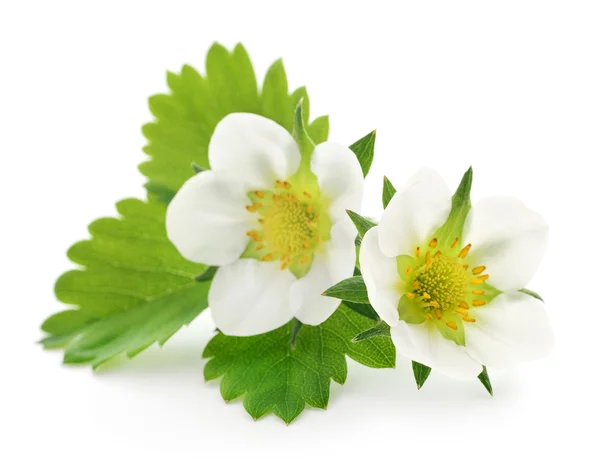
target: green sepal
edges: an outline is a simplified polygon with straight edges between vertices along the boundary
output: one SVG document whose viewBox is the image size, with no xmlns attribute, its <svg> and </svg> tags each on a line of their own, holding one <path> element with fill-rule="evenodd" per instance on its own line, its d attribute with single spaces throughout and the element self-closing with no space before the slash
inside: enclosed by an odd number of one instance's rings
<svg viewBox="0 0 600 469">
<path fill-rule="evenodd" d="M 480 381 L 492 397 L 493 395 L 493 390 L 492 386 L 487 370 L 485 366 L 483 366 L 483 370 L 482 371 L 478 376 L 479 381 Z"/>
<path fill-rule="evenodd" d="M 421 389 L 425 382 L 428 378 L 431 372 L 431 368 L 416 361 L 412 361 L 412 366 L 414 378 L 417 385 L 417 389 Z"/>
<path fill-rule="evenodd" d="M 464 174 L 458 187 L 452 199 L 451 211 L 446 221 L 436 232 L 433 237 L 437 238 L 439 243 L 444 246 L 448 246 L 453 244 L 455 238 L 461 239 L 465 221 L 471 207 L 470 193 L 472 184 L 472 166 Z M 459 244 L 456 249 L 461 249 Z"/>
<path fill-rule="evenodd" d="M 361 238 L 365 235 L 368 230 L 377 225 L 376 223 L 356 213 L 351 210 L 345 210 L 357 229 L 358 233 Z"/>
<path fill-rule="evenodd" d="M 342 301 L 342 304 L 346 306 L 358 314 L 367 318 L 377 321 L 381 320 L 378 314 L 370 304 L 362 303 L 357 303 Z"/>
<path fill-rule="evenodd" d="M 537 293 L 533 291 L 526 288 L 523 288 L 517 291 L 528 295 L 540 301 L 544 302 L 543 298 Z"/>
<path fill-rule="evenodd" d="M 385 175 L 383 179 L 383 183 L 382 200 L 384 209 L 386 208 L 396 192 L 395 188 L 389 179 Z"/>
<path fill-rule="evenodd" d="M 303 100 L 300 100 L 296 107 L 294 114 L 294 125 L 292 134 L 299 148 L 301 156 L 300 171 L 305 171 L 310 172 L 310 165 L 311 157 L 315 147 L 315 144 L 309 136 L 305 126 L 305 120 L 303 116 Z"/>
<path fill-rule="evenodd" d="M 216 266 L 209 266 L 206 270 L 197 276 L 195 278 L 196 281 L 200 282 L 212 280 L 218 269 L 218 267 Z"/>
<path fill-rule="evenodd" d="M 374 130 L 354 143 L 349 147 L 356 156 L 360 164 L 364 177 L 366 177 L 373 161 L 374 155 L 374 150 L 376 138 L 376 130 Z"/>
<path fill-rule="evenodd" d="M 390 337 L 391 335 L 390 330 L 390 326 L 386 323 L 384 321 L 380 321 L 377 325 L 371 328 L 366 330 L 355 336 L 352 340 L 352 342 L 358 342 L 375 337 L 382 337 L 380 336 Z"/>
<path fill-rule="evenodd" d="M 362 276 L 355 276 L 343 280 L 325 291 L 321 294 L 324 296 L 332 297 L 355 303 L 369 303 L 366 286 Z"/>
<path fill-rule="evenodd" d="M 201 167 L 201 166 L 194 162 L 192 162 L 192 168 L 195 174 L 197 174 L 201 172 L 205 171 L 208 169 Z"/>
</svg>

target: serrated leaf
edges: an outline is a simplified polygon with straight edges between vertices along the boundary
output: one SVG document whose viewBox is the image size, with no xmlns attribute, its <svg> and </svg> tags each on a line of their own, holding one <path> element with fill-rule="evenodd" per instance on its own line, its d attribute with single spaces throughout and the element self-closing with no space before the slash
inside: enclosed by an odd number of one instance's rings
<svg viewBox="0 0 600 469">
<path fill-rule="evenodd" d="M 383 336 L 386 337 L 390 337 L 390 326 L 386 323 L 381 320 L 378 324 L 373 327 L 360 333 L 351 340 L 354 342 L 358 342 L 375 337 L 379 337 Z"/>
<path fill-rule="evenodd" d="M 44 322 L 42 329 L 49 335 L 41 341 L 45 347 L 65 347 L 65 363 L 91 362 L 94 367 L 123 352 L 131 357 L 155 342 L 162 344 L 183 325 L 187 324 L 206 308 L 208 283 L 193 280 L 204 267 L 185 260 L 167 238 L 165 227 L 166 205 L 156 200 L 145 202 L 135 199 L 126 199 L 116 205 L 121 218 L 104 218 L 94 221 L 89 227 L 91 239 L 77 243 L 68 250 L 68 257 L 82 268 L 66 272 L 56 281 L 55 292 L 59 300 L 76 308 L 53 315 Z"/>
<path fill-rule="evenodd" d="M 155 118 L 154 122 L 144 125 L 142 130 L 149 143 L 144 149 L 151 159 L 140 165 L 140 171 L 147 177 L 152 185 L 149 191 L 160 187 L 160 193 L 176 192 L 183 183 L 194 174 L 192 167 L 194 161 L 200 168 L 209 168 L 208 157 L 208 143 L 217 123 L 228 114 L 234 112 L 247 112 L 259 114 L 274 120 L 286 128 L 291 133 L 293 129 L 294 111 L 300 99 L 303 98 L 303 111 L 307 132 L 316 145 L 328 139 L 329 122 L 325 116 L 319 117 L 309 124 L 308 96 L 304 87 L 289 93 L 286 74 L 281 60 L 277 61 L 269 68 L 260 93 L 252 65 L 244 47 L 238 43 L 232 52 L 215 43 L 208 52 L 206 63 L 206 76 L 202 75 L 188 65 L 184 66 L 179 74 L 168 73 L 169 94 L 151 96 L 149 100 L 150 109 Z"/>
<path fill-rule="evenodd" d="M 482 371 L 478 376 L 479 381 L 480 381 L 489 393 L 492 397 L 493 395 L 493 390 L 491 382 L 488 374 L 487 369 L 484 365 Z"/>
<path fill-rule="evenodd" d="M 384 176 L 383 184 L 382 199 L 384 209 L 386 208 L 396 192 L 396 189 L 388 178 Z"/>
<path fill-rule="evenodd" d="M 340 299 L 354 303 L 369 303 L 366 286 L 362 277 L 363 276 L 355 276 L 344 280 L 326 290 L 322 295 Z"/>
<path fill-rule="evenodd" d="M 368 230 L 377 225 L 377 224 L 366 218 L 350 210 L 345 210 L 357 229 L 358 233 L 361 238 L 365 235 Z"/>
<path fill-rule="evenodd" d="M 372 325 L 373 321 L 357 315 L 342 304 L 339 309 L 325 322 L 319 326 L 302 325 L 297 334 L 294 347 L 290 347 L 293 321 L 274 331 L 253 337 L 235 337 L 218 334 L 210 341 L 204 352 L 204 357 L 209 359 L 204 370 L 205 379 L 210 380 L 222 377 L 220 385 L 221 393 L 226 402 L 242 397 L 244 407 L 253 418 L 257 419 L 271 412 L 289 424 L 299 415 L 306 405 L 326 409 L 329 400 L 331 379 L 341 384 L 345 383 L 347 372 L 346 355 L 367 366 L 377 368 L 395 367 L 395 349 L 389 338 L 379 337 L 352 344 L 351 339 Z"/>
<path fill-rule="evenodd" d="M 350 148 L 355 154 L 361 166 L 364 176 L 366 177 L 373 161 L 374 155 L 374 149 L 376 137 L 376 131 L 374 130 L 351 145 Z"/>
<path fill-rule="evenodd" d="M 414 378 L 417 385 L 417 389 L 421 389 L 421 388 L 429 376 L 431 372 L 431 368 L 415 361 L 412 361 L 412 366 Z"/>
</svg>

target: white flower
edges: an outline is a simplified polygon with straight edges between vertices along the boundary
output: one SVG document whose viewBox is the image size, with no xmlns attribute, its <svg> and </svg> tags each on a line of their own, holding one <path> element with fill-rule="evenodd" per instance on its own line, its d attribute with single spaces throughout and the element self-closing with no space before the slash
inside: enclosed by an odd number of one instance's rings
<svg viewBox="0 0 600 469">
<path fill-rule="evenodd" d="M 514 198 L 498 197 L 483 199 L 469 210 L 470 204 L 464 204 L 462 212 L 453 210 L 450 192 L 442 178 L 433 170 L 422 170 L 401 190 L 396 193 L 382 216 L 381 223 L 366 234 L 361 245 L 360 263 L 370 303 L 391 329 L 392 338 L 398 353 L 453 377 L 467 379 L 478 375 L 484 365 L 505 367 L 519 361 L 539 358 L 548 353 L 553 343 L 553 336 L 542 302 L 520 291 L 533 276 L 545 251 L 547 242 L 547 226 L 543 218 Z"/>
<path fill-rule="evenodd" d="M 288 131 L 271 120 L 253 114 L 235 113 L 227 116 L 217 125 L 209 145 L 208 154 L 211 170 L 203 171 L 186 181 L 168 207 L 166 224 L 168 236 L 183 256 L 192 261 L 220 267 L 213 279 L 209 295 L 209 306 L 216 325 L 224 334 L 244 336 L 259 334 L 278 328 L 295 317 L 305 324 L 316 325 L 326 320 L 337 308 L 341 301 L 321 296 L 322 292 L 353 273 L 356 255 L 354 243 L 356 231 L 344 210 L 358 210 L 362 198 L 363 176 L 356 156 L 346 147 L 329 141 L 316 146 L 312 154 L 302 155 L 297 144 Z"/>
</svg>

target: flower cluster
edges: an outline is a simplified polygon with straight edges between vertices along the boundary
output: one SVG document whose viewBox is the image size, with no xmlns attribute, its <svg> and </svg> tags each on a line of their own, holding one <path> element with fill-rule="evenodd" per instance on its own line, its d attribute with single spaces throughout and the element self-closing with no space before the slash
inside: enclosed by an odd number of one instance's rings
<svg viewBox="0 0 600 469">
<path fill-rule="evenodd" d="M 278 328 L 293 319 L 312 326 L 322 323 L 339 307 L 340 299 L 323 296 L 322 292 L 354 274 L 356 261 L 355 239 L 357 231 L 345 211 L 359 211 L 364 180 L 358 160 L 350 149 L 331 142 L 305 147 L 277 123 L 253 114 L 230 114 L 218 124 L 209 146 L 210 170 L 202 171 L 185 183 L 169 206 L 167 214 L 167 234 L 183 256 L 192 261 L 218 267 L 209 293 L 209 304 L 215 324 L 224 334 L 244 336 L 259 334 Z M 396 193 L 382 215 L 380 223 L 367 232 L 360 246 L 360 267 L 371 306 L 388 326 L 398 353 L 456 378 L 471 378 L 481 373 L 482 365 L 505 366 L 547 354 L 554 338 L 542 302 L 523 289 L 535 273 L 546 248 L 548 228 L 543 218 L 515 199 L 500 197 L 484 199 L 471 208 L 469 194 L 472 174 L 470 169 L 453 198 L 443 179 L 432 170 L 422 170 Z"/>
</svg>

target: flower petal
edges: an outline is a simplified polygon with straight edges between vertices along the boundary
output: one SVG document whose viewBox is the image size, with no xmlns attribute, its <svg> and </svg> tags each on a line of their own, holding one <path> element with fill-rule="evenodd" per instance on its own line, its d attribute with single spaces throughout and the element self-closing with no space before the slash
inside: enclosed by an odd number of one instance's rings
<svg viewBox="0 0 600 469">
<path fill-rule="evenodd" d="M 291 306 L 295 316 L 303 323 L 311 325 L 318 325 L 325 321 L 337 308 L 342 301 L 334 298 L 322 296 L 324 290 L 353 275 L 356 254 L 354 242 L 355 234 L 352 230 L 348 230 L 344 224 L 340 223 L 333 226 L 331 233 L 331 238 L 324 246 L 324 251 L 316 254 L 309 272 L 303 277 L 297 280 L 291 288 Z"/>
<path fill-rule="evenodd" d="M 228 115 L 217 124 L 209 145 L 208 154 L 211 168 L 215 170 L 223 170 L 235 173 L 247 183 L 247 188 L 267 188 L 272 186 L 277 179 L 283 180 L 295 173 L 299 166 L 300 160 L 300 153 L 297 145 L 288 131 L 273 121 L 258 115 L 247 113 L 234 113 Z"/>
<path fill-rule="evenodd" d="M 447 185 L 440 175 L 432 169 L 422 169 L 413 176 L 402 189 L 396 193 L 383 213 L 380 224 L 380 246 L 383 253 L 389 257 L 394 257 L 404 254 L 412 254 L 415 247 L 427 241 L 427 237 L 429 236 L 446 221 L 451 209 L 451 196 Z"/>
<path fill-rule="evenodd" d="M 213 280 L 209 293 L 209 304 L 214 322 L 219 330 L 228 335 L 239 336 L 248 336 L 264 333 L 275 329 L 289 322 L 293 316 L 290 306 L 290 288 L 295 279 L 289 271 L 281 271 L 277 262 L 260 262 L 253 259 L 240 259 L 234 263 L 219 268 Z"/>
<path fill-rule="evenodd" d="M 249 201 L 241 181 L 230 175 L 213 171 L 204 171 L 187 180 L 168 206 L 166 217 L 166 229 L 169 238 L 184 257 L 191 261 L 212 265 L 223 265 L 235 261 L 244 250 L 248 242 L 246 233 L 251 226 L 252 216 L 244 209 Z"/>
<path fill-rule="evenodd" d="M 397 325 L 399 321 L 398 305 L 402 294 L 397 287 L 400 278 L 397 271 L 396 258 L 385 256 L 380 248 L 380 227 L 373 227 L 366 234 L 362 241 L 360 252 L 360 263 L 362 275 L 367 288 L 368 297 L 370 303 L 382 319 L 391 326 Z"/>
<path fill-rule="evenodd" d="M 464 347 L 457 345 L 454 341 L 446 339 L 440 334 L 431 321 L 416 325 L 410 324 L 400 321 L 397 326 L 391 328 L 391 334 L 392 340 L 397 349 L 397 352 L 412 360 L 416 361 L 433 369 L 456 379 L 471 379 L 476 377 L 482 372 L 482 365 L 470 356 Z"/>
<path fill-rule="evenodd" d="M 508 197 L 492 197 L 483 199 L 472 208 L 465 222 L 464 241 L 473 245 L 468 260 L 474 265 L 485 265 L 490 276 L 489 283 L 502 291 L 524 288 L 533 276 L 545 252 L 547 245 L 548 227 L 543 217 L 530 209 L 517 199 Z"/>
<path fill-rule="evenodd" d="M 511 365 L 521 361 L 526 361 L 541 358 L 548 354 L 553 346 L 554 336 L 551 328 L 542 302 L 528 295 L 514 291 L 499 294 L 489 305 L 471 309 L 470 314 L 476 319 L 476 323 L 465 323 L 465 338 L 467 350 L 471 356 L 485 365 L 502 367 Z"/>
<path fill-rule="evenodd" d="M 345 210 L 360 211 L 364 181 L 361 168 L 356 156 L 348 147 L 332 142 L 326 142 L 316 146 L 311 157 L 311 170 L 317 176 L 321 195 L 330 200 L 330 216 L 333 222 L 348 218 Z"/>
</svg>

